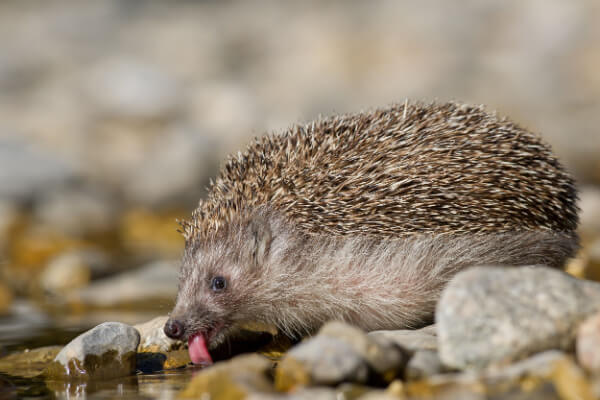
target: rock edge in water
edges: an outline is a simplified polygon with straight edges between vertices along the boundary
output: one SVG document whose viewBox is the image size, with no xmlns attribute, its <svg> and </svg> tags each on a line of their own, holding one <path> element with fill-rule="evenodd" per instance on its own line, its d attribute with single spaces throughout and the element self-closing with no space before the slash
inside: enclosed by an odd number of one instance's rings
<svg viewBox="0 0 600 400">
<path fill-rule="evenodd" d="M 136 351 L 141 337 L 136 329 L 126 324 L 115 322 L 105 322 L 80 335 L 74 339 L 61 350 L 53 361 L 46 369 L 45 376 L 52 379 L 109 379 L 134 373 L 136 369 Z"/>
</svg>

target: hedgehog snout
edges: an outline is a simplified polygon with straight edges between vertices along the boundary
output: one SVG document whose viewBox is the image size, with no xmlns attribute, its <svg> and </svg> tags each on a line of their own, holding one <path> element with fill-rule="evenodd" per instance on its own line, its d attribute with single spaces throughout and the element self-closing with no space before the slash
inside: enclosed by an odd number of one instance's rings
<svg viewBox="0 0 600 400">
<path fill-rule="evenodd" d="M 181 321 L 173 318 L 169 318 L 169 319 L 165 324 L 164 328 L 163 328 L 165 335 L 172 339 L 179 340 L 184 336 L 185 332 L 185 324 Z"/>
</svg>

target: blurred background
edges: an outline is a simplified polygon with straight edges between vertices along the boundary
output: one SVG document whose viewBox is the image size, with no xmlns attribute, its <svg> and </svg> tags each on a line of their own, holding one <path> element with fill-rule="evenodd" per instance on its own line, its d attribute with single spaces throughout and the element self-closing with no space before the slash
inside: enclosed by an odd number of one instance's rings
<svg viewBox="0 0 600 400">
<path fill-rule="evenodd" d="M 183 246 L 175 220 L 189 215 L 227 154 L 241 149 L 252 136 L 284 130 L 292 124 L 335 113 L 353 112 L 406 100 L 456 100 L 486 105 L 545 137 L 582 185 L 584 250 L 569 268 L 576 275 L 597 279 L 600 256 L 600 50 L 600 2 L 593 0 L 570 2 L 560 0 L 448 2 L 444 0 L 363 2 L 346 0 L 289 2 L 271 1 L 36 1 L 2 0 L 0 10 L 0 353 L 34 344 L 57 343 L 87 327 L 109 319 L 135 323 L 169 311 L 176 292 L 178 259 Z"/>
</svg>

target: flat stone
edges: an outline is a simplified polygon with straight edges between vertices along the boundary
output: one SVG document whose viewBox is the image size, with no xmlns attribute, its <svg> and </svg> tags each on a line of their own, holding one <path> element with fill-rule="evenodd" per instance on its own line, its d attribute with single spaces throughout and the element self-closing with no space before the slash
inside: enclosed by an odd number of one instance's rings
<svg viewBox="0 0 600 400">
<path fill-rule="evenodd" d="M 397 345 L 409 351 L 428 350 L 437 350 L 437 337 L 435 324 L 429 326 L 415 330 L 383 330 L 371 332 L 367 335 L 375 337 L 383 337 L 389 339 Z"/>
<path fill-rule="evenodd" d="M 51 378 L 60 379 L 68 378 L 85 379 L 108 379 L 130 375 L 135 371 L 136 363 L 136 351 L 140 338 L 138 331 L 134 328 L 128 325 L 116 322 L 106 322 L 78 336 L 63 348 L 46 370 L 46 375 Z"/>
<path fill-rule="evenodd" d="M 291 349 L 278 365 L 275 371 L 275 385 L 278 390 L 285 391 L 298 386 L 314 385 L 327 385 L 332 386 L 342 382 L 367 383 L 369 376 L 369 367 L 365 359 L 348 344 L 341 340 L 324 335 L 318 335 L 302 342 Z"/>
<path fill-rule="evenodd" d="M 216 363 L 212 366 L 201 371 L 193 377 L 184 390 L 179 393 L 179 398 L 208 398 L 214 400 L 231 400 L 244 399 L 255 393 L 260 398 L 274 392 L 271 382 L 268 375 L 272 367 L 272 363 L 263 357 L 256 354 L 247 354 L 235 357 L 228 361 Z"/>
<path fill-rule="evenodd" d="M 458 368 L 483 368 L 491 364 L 516 360 L 547 349 L 568 349 L 573 348 L 576 329 L 579 323 L 600 307 L 600 283 L 580 280 L 559 271 L 541 267 L 500 268 L 486 267 L 477 267 L 459 273 L 444 290 L 437 306 L 436 315 L 441 360 L 446 366 Z"/>
<path fill-rule="evenodd" d="M 390 382 L 399 375 L 400 375 L 409 358 L 407 354 L 390 339 L 382 335 L 368 335 L 360 329 L 338 321 L 334 321 L 326 324 L 319 330 L 318 336 L 326 336 L 338 339 L 351 347 L 354 351 L 362 356 L 373 370 L 386 381 Z"/>
</svg>

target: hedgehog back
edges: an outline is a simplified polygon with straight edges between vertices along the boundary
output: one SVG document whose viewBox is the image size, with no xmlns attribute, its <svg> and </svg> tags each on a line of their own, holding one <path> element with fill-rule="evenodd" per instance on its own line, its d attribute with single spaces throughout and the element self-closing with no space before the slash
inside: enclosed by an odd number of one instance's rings
<svg viewBox="0 0 600 400">
<path fill-rule="evenodd" d="M 305 232 L 339 235 L 359 234 L 386 237 L 402 237 L 417 234 L 510 232 L 528 230 L 574 231 L 577 226 L 576 190 L 573 180 L 538 136 L 505 119 L 485 112 L 482 108 L 453 103 L 429 104 L 397 105 L 373 111 L 321 119 L 308 124 L 295 126 L 281 134 L 258 138 L 242 153 L 229 159 L 189 222 L 184 222 L 184 233 L 188 239 L 212 234 L 243 215 L 259 208 L 277 211 Z"/>
</svg>

